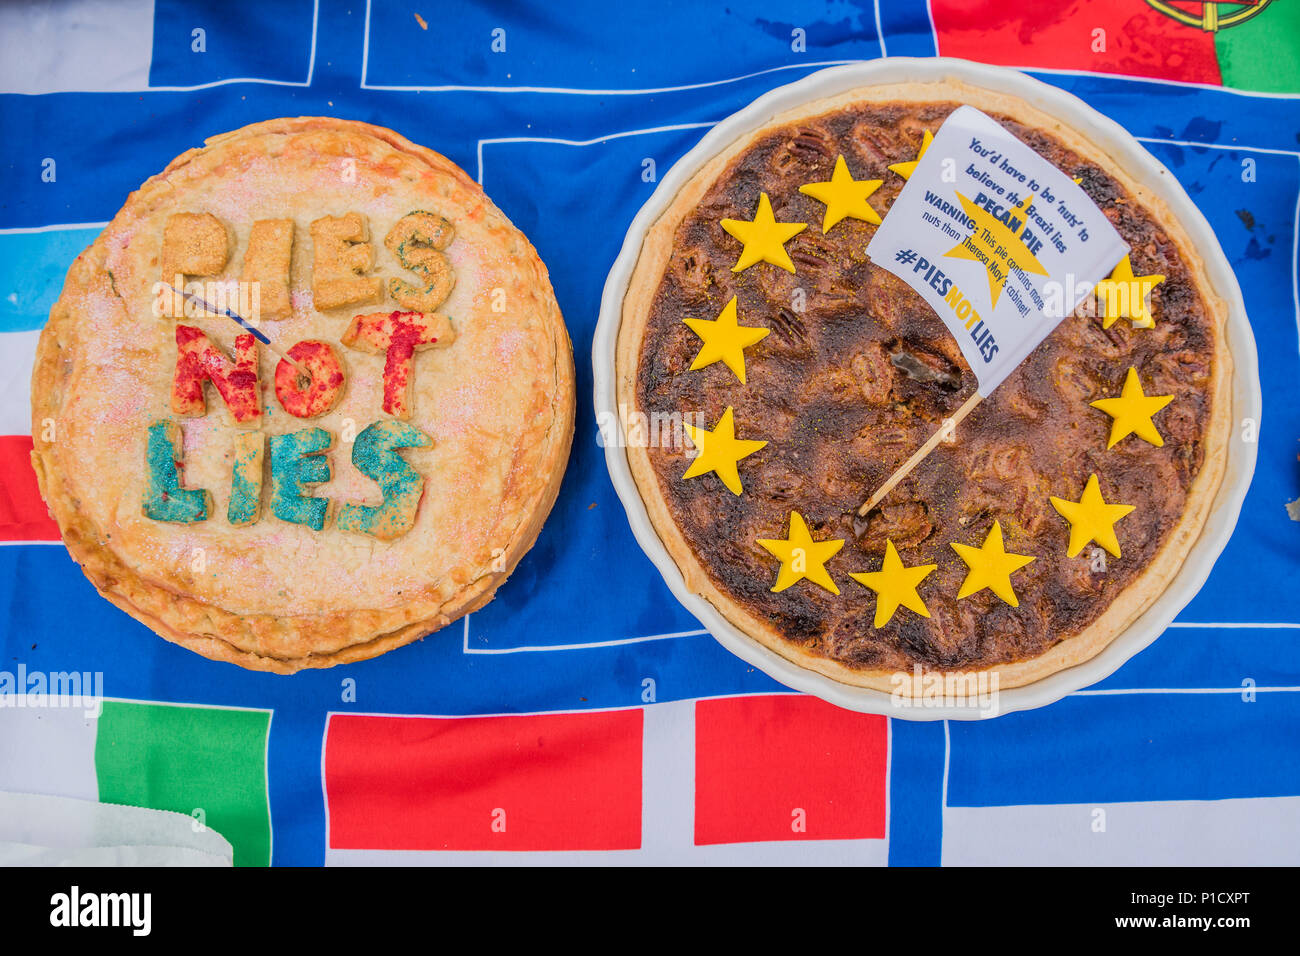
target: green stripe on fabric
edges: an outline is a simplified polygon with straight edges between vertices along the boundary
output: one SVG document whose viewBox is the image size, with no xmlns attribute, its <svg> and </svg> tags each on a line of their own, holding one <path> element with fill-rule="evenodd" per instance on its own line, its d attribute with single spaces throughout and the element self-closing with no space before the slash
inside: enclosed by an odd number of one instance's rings
<svg viewBox="0 0 1300 956">
<path fill-rule="evenodd" d="M 1263 92 L 1300 92 L 1300 4 L 1292 0 L 1275 0 L 1253 18 L 1233 26 L 1221 28 L 1215 35 L 1215 44 L 1224 85 L 1239 89 Z"/>
<path fill-rule="evenodd" d="M 95 759 L 100 801 L 175 811 L 198 817 L 233 844 L 235 866 L 265 866 L 270 864 L 271 836 L 265 759 L 271 712 L 114 701 L 106 701 L 98 725 Z"/>
</svg>

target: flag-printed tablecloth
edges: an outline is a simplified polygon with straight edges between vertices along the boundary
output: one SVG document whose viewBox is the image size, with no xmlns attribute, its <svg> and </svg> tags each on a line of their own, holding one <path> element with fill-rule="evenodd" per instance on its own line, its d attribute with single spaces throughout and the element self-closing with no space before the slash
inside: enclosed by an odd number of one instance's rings
<svg viewBox="0 0 1300 956">
<path fill-rule="evenodd" d="M 0 790 L 94 799 L 190 813 L 233 843 L 236 864 L 581 860 L 603 862 L 850 861 L 882 864 L 1300 862 L 1300 525 L 1287 519 L 1286 503 L 1300 496 L 1300 301 L 1296 273 L 1300 196 L 1300 3 L 930 0 L 717 3 L 572 0 L 559 6 L 410 0 L 152 0 L 0 5 L 0 700 Z M 591 406 L 590 344 L 604 278 L 633 216 L 662 174 L 713 124 L 765 91 L 831 64 L 884 56 L 942 54 L 1020 67 L 1117 119 L 1177 176 L 1213 225 L 1241 283 L 1259 349 L 1265 408 L 1257 471 L 1236 532 L 1203 590 L 1168 632 L 1109 679 L 1046 708 L 983 722 L 918 723 L 850 713 L 787 690 L 723 651 L 677 603 L 635 543 L 606 473 Z M 36 338 L 70 263 L 140 182 L 207 136 L 277 115 L 330 114 L 387 125 L 459 162 L 536 245 L 550 269 L 574 342 L 580 404 L 576 440 L 560 499 L 538 543 L 491 605 L 423 642 L 362 664 L 283 677 L 245 672 L 170 646 L 96 596 L 59 543 L 30 473 L 28 382 Z M 18 707 L 14 690 L 95 694 L 106 698 L 98 716 L 78 706 Z"/>
</svg>

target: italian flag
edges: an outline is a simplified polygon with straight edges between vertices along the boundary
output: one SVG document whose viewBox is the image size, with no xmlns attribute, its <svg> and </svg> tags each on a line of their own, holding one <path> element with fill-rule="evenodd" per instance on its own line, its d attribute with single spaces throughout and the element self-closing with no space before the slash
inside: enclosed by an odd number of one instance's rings
<svg viewBox="0 0 1300 956">
<path fill-rule="evenodd" d="M 197 825 L 215 830 L 233 846 L 235 866 L 265 866 L 270 864 L 271 832 L 266 766 L 271 711 L 80 697 L 39 696 L 38 682 L 55 676 L 3 672 L 0 677 L 23 685 L 0 706 L 0 791 L 32 793 L 177 812 L 191 816 Z"/>
<path fill-rule="evenodd" d="M 986 0 L 931 0 L 931 11 L 939 54 L 1016 67 L 1105 73 L 1216 85 L 1257 92 L 1300 92 L 1300 4 L 1290 0 L 1240 0 L 1214 3 L 1185 0 L 1077 0 L 1016 4 Z"/>
</svg>

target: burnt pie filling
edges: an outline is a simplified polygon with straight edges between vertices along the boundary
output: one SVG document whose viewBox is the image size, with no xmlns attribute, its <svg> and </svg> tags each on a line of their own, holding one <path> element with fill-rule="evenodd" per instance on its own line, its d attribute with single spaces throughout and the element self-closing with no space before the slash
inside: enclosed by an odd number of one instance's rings
<svg viewBox="0 0 1300 956">
<path fill-rule="evenodd" d="M 797 191 L 805 183 L 828 180 L 841 152 L 854 178 L 884 180 L 868 201 L 883 217 L 906 181 L 887 166 L 915 159 L 924 129 L 935 131 L 957 103 L 857 105 L 770 131 L 737 156 L 676 228 L 670 259 L 651 303 L 635 380 L 636 407 L 645 415 L 700 414 L 709 428 L 733 405 L 737 436 L 769 443 L 739 464 L 744 494 L 734 496 L 713 473 L 683 481 L 690 446 L 648 448 L 649 460 L 672 519 L 719 591 L 804 650 L 856 669 L 967 668 L 1026 660 L 1083 631 L 1142 573 L 1178 522 L 1204 457 L 1203 439 L 1209 426 L 1214 339 L 1211 315 L 1176 244 L 1110 174 L 1045 133 L 1000 114 L 993 118 L 1080 184 L 1129 244 L 1134 273 L 1165 275 L 1150 297 L 1155 329 L 1135 329 L 1123 317 L 1106 330 L 1098 317 L 1070 316 L 957 429 L 955 443 L 943 444 L 864 519 L 855 510 L 976 389 L 975 377 L 941 319 L 905 282 L 870 263 L 865 251 L 875 226 L 847 218 L 822 235 L 823 204 Z M 778 563 L 755 539 L 786 537 L 790 510 L 803 514 L 815 539 L 844 538 L 844 547 L 825 565 L 842 591 L 837 596 L 806 580 L 773 594 Z M 1049 495 L 1077 500 L 1089 475 L 1096 472 L 1106 501 L 1137 506 L 1115 525 L 1123 557 L 1098 560 L 1091 545 L 1067 559 L 1069 523 L 1050 506 Z M 1001 522 L 1007 550 L 1036 558 L 1011 578 L 1020 604 L 1013 609 L 988 590 L 957 600 L 967 569 L 949 543 L 980 545 L 995 519 Z M 918 589 L 931 617 L 901 610 L 879 630 L 872 626 L 876 596 L 847 573 L 879 569 L 888 537 L 906 565 L 939 565 Z M 796 274 L 764 262 L 733 274 L 741 244 L 721 229 L 722 218 L 752 219 L 762 191 L 769 195 L 778 221 L 810 224 L 785 245 Z M 701 343 L 683 318 L 714 319 L 734 294 L 742 325 L 768 327 L 771 334 L 745 351 L 746 386 L 722 363 L 688 372 Z M 1153 419 L 1165 443 L 1157 448 L 1132 434 L 1107 451 L 1111 417 L 1088 403 L 1119 394 L 1129 367 L 1135 367 L 1147 394 L 1175 396 Z"/>
</svg>

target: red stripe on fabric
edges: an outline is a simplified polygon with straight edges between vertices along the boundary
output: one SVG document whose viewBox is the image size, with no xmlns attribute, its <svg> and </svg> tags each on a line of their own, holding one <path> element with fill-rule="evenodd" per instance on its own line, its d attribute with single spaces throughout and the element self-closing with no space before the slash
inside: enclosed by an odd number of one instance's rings
<svg viewBox="0 0 1300 956">
<path fill-rule="evenodd" d="M 699 845 L 764 841 L 883 838 L 886 832 L 886 804 L 888 732 L 886 717 L 849 712 L 812 697 L 781 695 L 698 701 L 696 708 L 695 844 Z"/>
<path fill-rule="evenodd" d="M 643 712 L 638 710 L 522 716 L 443 718 L 333 715 L 326 736 L 324 768 L 329 818 L 329 847 L 339 849 L 477 850 L 610 850 L 639 848 L 641 836 Z"/>
<path fill-rule="evenodd" d="M 35 474 L 30 461 L 33 443 L 30 436 L 0 436 L 0 540 L 15 541 L 60 541 L 60 532 L 40 495 Z"/>
<path fill-rule="evenodd" d="M 994 64 L 1076 70 L 1215 84 L 1222 82 L 1212 34 L 1185 25 L 1135 0 L 1080 0 L 1021 4 L 980 0 L 932 0 L 931 7 L 939 54 Z"/>
</svg>

